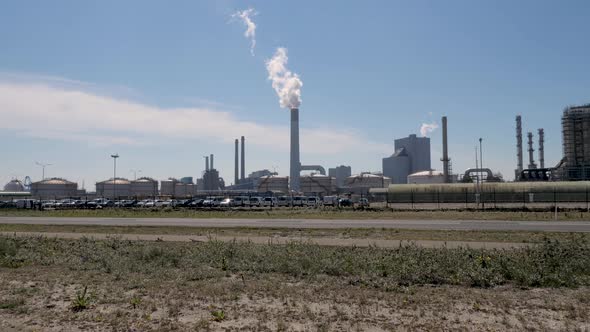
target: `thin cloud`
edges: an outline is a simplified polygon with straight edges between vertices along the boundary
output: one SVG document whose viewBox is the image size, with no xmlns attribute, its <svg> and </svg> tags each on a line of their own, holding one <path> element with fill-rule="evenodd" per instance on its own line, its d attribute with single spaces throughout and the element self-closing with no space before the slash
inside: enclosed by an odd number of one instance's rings
<svg viewBox="0 0 590 332">
<path fill-rule="evenodd" d="M 210 140 L 232 143 L 234 138 L 244 135 L 248 137 L 248 143 L 278 151 L 287 151 L 289 146 L 289 129 L 287 124 L 281 125 L 262 124 L 238 119 L 233 113 L 201 107 L 179 108 L 164 108 L 149 105 L 126 99 L 107 96 L 84 90 L 84 84 L 62 86 L 55 86 L 46 81 L 40 82 L 21 82 L 7 81 L 0 79 L 0 128 L 12 131 L 19 135 L 51 139 L 80 141 L 98 145 L 142 145 L 171 140 Z M 325 154 L 336 154 L 359 149 L 386 153 L 389 149 L 387 145 L 371 142 L 357 133 L 349 131 L 321 128 L 302 128 L 301 133 L 302 148 L 306 153 Z"/>
</svg>

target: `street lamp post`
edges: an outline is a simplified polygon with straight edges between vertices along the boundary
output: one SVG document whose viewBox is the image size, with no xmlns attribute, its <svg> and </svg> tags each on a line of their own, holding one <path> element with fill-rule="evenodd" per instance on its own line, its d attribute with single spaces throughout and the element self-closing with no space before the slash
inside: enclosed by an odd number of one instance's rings
<svg viewBox="0 0 590 332">
<path fill-rule="evenodd" d="M 482 181 L 482 186 L 483 184 L 483 161 L 482 144 L 482 139 L 480 136 L 479 140 L 480 146 L 480 166 L 481 172 L 480 170 Z M 486 208 L 485 207 L 483 199 L 481 200 L 482 204 L 482 209 Z M 481 195 L 481 189 L 480 192 L 480 199 L 482 198 Z"/>
<path fill-rule="evenodd" d="M 45 167 L 53 165 L 53 164 L 46 163 L 34 162 L 38 165 L 42 167 L 42 179 L 40 180 L 44 180 L 45 178 Z"/>
<path fill-rule="evenodd" d="M 116 197 L 116 161 L 118 157 L 119 159 L 119 155 L 116 153 L 117 154 L 112 154 L 111 157 L 113 158 L 114 162 L 114 169 L 113 186 L 113 198 L 115 201 Z"/>
<path fill-rule="evenodd" d="M 133 172 L 134 176 L 134 180 L 137 180 L 137 173 L 141 173 L 143 171 L 141 170 L 135 170 L 133 169 L 129 171 Z"/>
</svg>

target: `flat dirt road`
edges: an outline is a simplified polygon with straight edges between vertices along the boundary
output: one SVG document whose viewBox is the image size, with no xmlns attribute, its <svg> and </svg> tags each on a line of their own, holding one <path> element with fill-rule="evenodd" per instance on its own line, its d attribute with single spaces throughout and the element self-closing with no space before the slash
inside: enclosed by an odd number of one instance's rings
<svg viewBox="0 0 590 332">
<path fill-rule="evenodd" d="M 452 248 L 467 247 L 477 249 L 504 249 L 517 248 L 534 245 L 535 244 L 501 242 L 447 241 L 421 240 L 395 240 L 360 238 L 326 238 L 294 237 L 290 236 L 286 237 L 276 236 L 271 237 L 267 236 L 213 236 L 213 237 L 193 235 L 145 234 L 116 234 L 94 233 L 49 232 L 0 232 L 1 236 L 42 236 L 50 238 L 77 239 L 85 238 L 102 239 L 106 239 L 110 237 L 114 237 L 126 240 L 139 241 L 160 241 L 183 242 L 204 242 L 212 240 L 217 240 L 225 242 L 236 241 L 247 241 L 259 244 L 285 244 L 291 241 L 300 241 L 325 246 L 353 246 L 362 247 L 375 246 L 383 248 L 394 248 L 401 245 L 414 244 L 421 247 L 432 248 Z"/>
<path fill-rule="evenodd" d="M 478 230 L 501 231 L 536 231 L 559 232 L 590 232 L 590 221 L 520 221 L 446 220 L 362 220 L 340 219 L 259 219 L 201 218 L 197 219 L 183 218 L 112 218 L 46 217 L 0 217 L 0 224 L 65 225 L 92 225 L 115 226 L 178 226 L 201 227 L 229 227 L 274 228 L 338 229 L 357 228 L 377 228 L 400 229 L 433 230 Z"/>
</svg>

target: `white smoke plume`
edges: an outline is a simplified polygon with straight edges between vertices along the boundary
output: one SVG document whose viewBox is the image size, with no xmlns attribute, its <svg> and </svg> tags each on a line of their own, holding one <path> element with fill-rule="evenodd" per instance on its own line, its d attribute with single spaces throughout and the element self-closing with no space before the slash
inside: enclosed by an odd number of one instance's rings
<svg viewBox="0 0 590 332">
<path fill-rule="evenodd" d="M 282 47 L 277 49 L 274 55 L 271 59 L 266 61 L 266 66 L 268 73 L 268 79 L 272 81 L 272 86 L 279 98 L 280 106 L 284 108 L 299 108 L 301 101 L 301 90 L 303 83 L 297 74 L 295 74 L 288 70 L 286 66 L 288 61 L 287 53 L 287 49 Z"/>
<path fill-rule="evenodd" d="M 237 18 L 241 20 L 242 22 L 247 28 L 244 34 L 246 38 L 250 39 L 251 43 L 250 51 L 253 57 L 254 55 L 254 49 L 256 45 L 256 40 L 255 36 L 256 32 L 256 24 L 253 22 L 252 17 L 257 15 L 257 12 L 252 8 L 250 8 L 245 10 L 236 12 L 231 16 L 233 19 Z"/>
<path fill-rule="evenodd" d="M 422 123 L 421 127 L 420 128 L 420 132 L 422 137 L 426 137 L 427 135 L 435 130 L 439 127 L 437 123 L 434 122 L 434 123 L 427 124 L 429 123 Z"/>
</svg>

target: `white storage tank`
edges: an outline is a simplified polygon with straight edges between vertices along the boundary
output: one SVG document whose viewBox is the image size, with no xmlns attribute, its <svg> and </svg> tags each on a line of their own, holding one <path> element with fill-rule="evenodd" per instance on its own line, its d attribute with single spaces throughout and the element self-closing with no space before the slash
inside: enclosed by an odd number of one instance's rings
<svg viewBox="0 0 590 332">
<path fill-rule="evenodd" d="M 31 183 L 31 193 L 34 197 L 38 197 L 42 199 L 55 199 L 72 197 L 76 197 L 78 193 L 78 187 L 77 183 L 73 182 L 60 178 L 51 178 L 40 181 Z"/>
<path fill-rule="evenodd" d="M 378 174 L 362 173 L 360 174 L 351 176 L 347 178 L 345 183 L 348 190 L 354 193 L 360 193 L 358 194 L 368 193 L 370 188 L 383 188 L 388 187 L 391 183 L 391 178 Z"/>
<path fill-rule="evenodd" d="M 158 182 L 152 178 L 146 177 L 142 177 L 138 179 L 131 181 L 131 195 L 138 198 L 149 197 L 154 197 L 158 195 Z"/>
<path fill-rule="evenodd" d="M 23 186 L 22 182 L 17 179 L 13 179 L 4 186 L 4 191 L 9 192 L 21 192 L 25 191 L 24 184 Z"/>
<path fill-rule="evenodd" d="M 330 195 L 336 191 L 336 181 L 334 177 L 318 174 L 311 174 L 309 175 L 304 175 L 300 177 L 300 191 L 306 194 L 322 195 Z"/>
<path fill-rule="evenodd" d="M 408 175 L 407 180 L 407 184 L 426 184 L 443 183 L 445 182 L 444 175 L 442 171 L 431 170 L 429 171 L 422 171 L 418 172 Z"/>
<path fill-rule="evenodd" d="M 257 179 L 256 188 L 258 192 L 275 192 L 288 193 L 289 189 L 288 188 L 288 177 L 284 176 L 271 175 L 269 176 L 263 176 Z"/>
<path fill-rule="evenodd" d="M 111 179 L 99 182 L 96 183 L 96 190 L 97 196 L 102 197 L 114 199 L 128 197 L 134 196 L 131 193 L 131 183 L 128 179 L 122 178 L 117 178 L 115 179 L 111 178 Z"/>
</svg>

